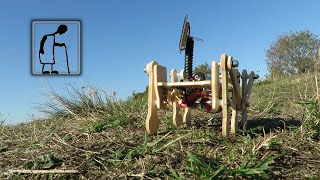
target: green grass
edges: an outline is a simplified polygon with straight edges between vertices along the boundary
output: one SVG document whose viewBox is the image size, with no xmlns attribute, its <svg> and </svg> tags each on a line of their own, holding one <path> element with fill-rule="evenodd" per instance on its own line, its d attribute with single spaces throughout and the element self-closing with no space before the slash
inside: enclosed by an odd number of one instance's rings
<svg viewBox="0 0 320 180">
<path fill-rule="evenodd" d="M 79 87 L 67 87 L 69 96 L 61 96 L 55 92 L 50 93 L 48 102 L 37 108 L 47 114 L 48 118 L 11 126 L 0 125 L 0 179 L 23 179 L 49 178 L 72 179 L 122 179 L 126 178 L 139 179 L 244 179 L 296 179 L 318 178 L 320 154 L 319 132 L 319 109 L 313 76 L 301 75 L 286 78 L 275 81 L 262 81 L 254 85 L 249 111 L 248 127 L 244 130 L 240 130 L 239 135 L 226 138 L 221 136 L 221 121 L 220 116 L 207 113 L 197 110 L 193 111 L 193 124 L 191 128 L 182 127 L 178 128 L 173 127 L 171 109 L 159 111 L 160 123 L 159 134 L 152 136 L 146 135 L 144 126 L 147 113 L 147 93 L 134 93 L 126 100 L 118 100 L 114 94 L 110 95 L 91 86 Z M 54 168 L 67 169 L 77 169 L 80 173 L 75 175 L 59 174 L 51 175 L 9 174 L 8 169 L 52 169 Z"/>
</svg>

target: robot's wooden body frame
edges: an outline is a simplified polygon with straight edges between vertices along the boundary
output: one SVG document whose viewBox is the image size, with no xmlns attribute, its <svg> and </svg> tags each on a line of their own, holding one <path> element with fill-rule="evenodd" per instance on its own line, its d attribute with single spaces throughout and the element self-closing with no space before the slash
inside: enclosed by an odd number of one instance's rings
<svg viewBox="0 0 320 180">
<path fill-rule="evenodd" d="M 149 77 L 148 102 L 148 114 L 146 120 L 146 129 L 148 134 L 156 134 L 159 127 L 159 119 L 157 114 L 159 109 L 165 109 L 167 104 L 171 105 L 173 109 L 173 122 L 176 127 L 181 126 L 184 122 L 187 126 L 191 126 L 191 107 L 184 108 L 185 110 L 183 115 L 180 114 L 180 106 L 178 105 L 176 97 L 179 97 L 179 92 L 177 88 L 182 87 L 187 89 L 198 88 L 206 88 L 211 90 L 210 96 L 211 102 L 211 112 L 222 112 L 222 132 L 223 136 L 227 136 L 230 134 L 236 134 L 238 129 L 239 124 L 245 127 L 247 120 L 247 109 L 253 83 L 257 76 L 253 71 L 249 75 L 246 70 L 243 70 L 241 75 L 238 71 L 238 63 L 232 59 L 232 56 L 228 56 L 222 53 L 220 62 L 212 61 L 211 68 L 211 80 L 193 81 L 186 81 L 180 82 L 178 79 L 178 72 L 173 68 L 170 73 L 171 82 L 167 82 L 167 72 L 166 67 L 160 65 L 154 60 L 147 65 L 145 70 Z M 230 119 L 228 110 L 230 106 L 232 111 Z M 183 71 L 180 74 L 180 80 L 183 80 Z M 241 111 L 241 119 L 239 120 L 238 115 Z M 242 84 L 240 88 L 240 77 L 242 80 Z"/>
</svg>

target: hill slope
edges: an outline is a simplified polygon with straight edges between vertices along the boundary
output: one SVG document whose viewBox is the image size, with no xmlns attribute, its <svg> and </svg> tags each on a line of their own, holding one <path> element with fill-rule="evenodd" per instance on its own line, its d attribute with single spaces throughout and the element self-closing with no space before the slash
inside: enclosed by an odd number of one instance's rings
<svg viewBox="0 0 320 180">
<path fill-rule="evenodd" d="M 214 115 L 195 110 L 193 114 L 193 128 L 175 128 L 172 124 L 172 119 L 170 111 L 160 111 L 161 123 L 158 135 L 150 136 L 145 135 L 144 121 L 147 111 L 147 98 L 146 93 L 134 93 L 132 97 L 125 101 L 118 100 L 113 96 L 106 95 L 104 91 L 95 89 L 89 86 L 85 88 L 69 87 L 72 92 L 69 97 L 62 97 L 55 93 L 51 94 L 47 103 L 38 109 L 52 115 L 50 118 L 12 126 L 0 126 L 0 179 L 9 178 L 59 178 L 88 179 L 111 178 L 118 179 L 129 178 L 138 179 L 142 178 L 153 179 L 157 177 L 173 179 L 206 178 L 278 178 L 282 179 L 303 178 L 319 178 L 320 149 L 319 136 L 319 129 L 317 124 L 319 110 L 317 104 L 311 100 L 316 99 L 316 88 L 314 77 L 303 75 L 283 79 L 275 81 L 264 81 L 255 84 L 252 95 L 248 126 L 246 130 L 242 130 L 236 137 L 225 138 L 221 136 L 220 120 L 219 115 Z M 13 169 L 57 169 L 78 170 L 77 174 L 30 174 L 8 173 Z"/>
</svg>

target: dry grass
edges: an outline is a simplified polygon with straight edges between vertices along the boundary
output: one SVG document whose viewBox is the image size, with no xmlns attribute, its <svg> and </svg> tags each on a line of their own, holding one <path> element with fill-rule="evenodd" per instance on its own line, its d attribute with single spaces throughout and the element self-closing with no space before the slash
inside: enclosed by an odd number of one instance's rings
<svg viewBox="0 0 320 180">
<path fill-rule="evenodd" d="M 175 128 L 172 124 L 172 118 L 169 111 L 160 111 L 161 122 L 159 132 L 156 136 L 146 136 L 144 126 L 144 121 L 147 111 L 147 100 L 146 93 L 135 93 L 127 101 L 121 101 L 113 96 L 89 86 L 83 88 L 69 87 L 69 97 L 63 97 L 54 92 L 49 95 L 48 102 L 39 109 L 51 116 L 49 118 L 12 126 L 0 125 L 0 179 L 10 178 L 38 178 L 101 179 L 153 179 L 157 178 L 178 179 L 266 179 L 319 178 L 320 147 L 317 129 L 307 129 L 301 126 L 306 115 L 303 106 L 296 103 L 297 99 L 313 99 L 314 89 L 310 85 L 311 79 L 295 77 L 275 82 L 264 81 L 255 85 L 252 100 L 248 128 L 240 132 L 239 136 L 226 138 L 221 137 L 220 116 L 197 111 L 193 112 L 193 125 L 189 129 L 185 127 Z M 9 169 L 56 169 L 77 169 L 79 174 L 28 174 L 8 173 Z"/>
</svg>

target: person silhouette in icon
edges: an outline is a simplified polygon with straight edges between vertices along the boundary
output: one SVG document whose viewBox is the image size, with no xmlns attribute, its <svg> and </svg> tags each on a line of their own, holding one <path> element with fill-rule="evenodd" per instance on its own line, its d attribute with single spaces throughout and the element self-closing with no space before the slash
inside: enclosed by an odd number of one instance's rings
<svg viewBox="0 0 320 180">
<path fill-rule="evenodd" d="M 61 26 L 60 24 L 57 30 L 57 31 L 51 34 L 44 35 L 40 43 L 39 56 L 40 63 L 42 64 L 42 74 L 50 74 L 50 71 L 44 71 L 45 67 L 45 65 L 51 65 L 51 74 L 58 74 L 60 73 L 56 70 L 53 70 L 53 66 L 55 63 L 55 47 L 57 46 L 61 47 L 64 46 L 66 50 L 66 46 L 65 43 L 57 43 L 55 40 L 55 35 L 59 34 L 60 35 L 64 34 L 68 29 L 66 25 L 62 24 Z M 49 56 L 51 58 L 44 58 L 46 59 L 41 58 L 45 53 L 44 48 L 46 41 L 48 38 L 49 37 L 53 38 L 52 51 L 52 56 L 53 57 Z M 66 58 L 67 56 L 67 49 L 66 51 Z M 69 70 L 69 66 L 68 69 L 68 73 L 70 73 Z M 67 61 L 67 67 L 68 65 L 68 59 Z M 51 62 L 46 62 L 49 61 Z"/>
</svg>

